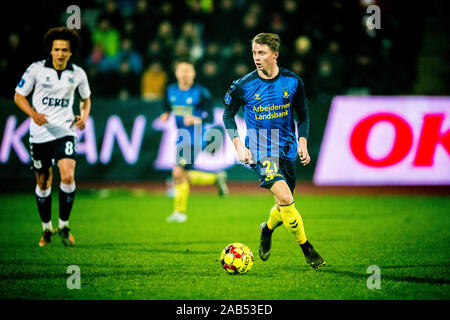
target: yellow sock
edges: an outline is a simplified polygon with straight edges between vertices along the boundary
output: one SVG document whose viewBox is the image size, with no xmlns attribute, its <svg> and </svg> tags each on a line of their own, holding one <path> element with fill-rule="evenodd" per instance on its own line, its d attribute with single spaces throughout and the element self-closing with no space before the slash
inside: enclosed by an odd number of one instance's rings
<svg viewBox="0 0 450 320">
<path fill-rule="evenodd" d="M 175 187 L 174 206 L 174 211 L 179 211 L 177 212 L 185 213 L 187 208 L 187 203 L 189 194 L 190 186 L 189 188 L 189 183 L 187 181 L 179 184 L 175 184 L 174 189 Z"/>
<path fill-rule="evenodd" d="M 284 224 L 289 231 L 291 231 L 294 236 L 296 241 L 300 244 L 304 244 L 307 240 L 304 228 L 302 219 L 299 213 L 295 207 L 294 203 L 286 206 L 280 205 L 280 214 L 282 218 Z"/>
<path fill-rule="evenodd" d="M 281 214 L 276 205 L 274 205 L 271 210 L 270 212 L 269 219 L 267 223 L 267 225 L 270 230 L 274 230 L 274 229 L 284 223 L 281 217 Z"/>
<path fill-rule="evenodd" d="M 216 179 L 216 174 L 214 173 L 199 171 L 195 170 L 191 170 L 189 173 L 190 184 L 195 185 L 211 185 L 215 183 Z"/>
</svg>

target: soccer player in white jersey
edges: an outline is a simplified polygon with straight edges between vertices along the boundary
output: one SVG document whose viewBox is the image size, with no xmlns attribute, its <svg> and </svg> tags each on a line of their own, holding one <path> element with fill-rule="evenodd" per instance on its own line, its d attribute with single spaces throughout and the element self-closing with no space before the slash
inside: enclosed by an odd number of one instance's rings
<svg viewBox="0 0 450 320">
<path fill-rule="evenodd" d="M 83 69 L 69 61 L 71 57 L 78 50 L 80 39 L 76 31 L 63 27 L 49 29 L 44 38 L 44 43 L 49 53 L 49 59 L 36 62 L 30 65 L 23 75 L 15 90 L 14 103 L 31 118 L 30 125 L 30 147 L 33 169 L 35 173 L 37 185 L 35 191 L 38 210 L 42 221 L 43 233 L 38 245 L 42 247 L 50 244 L 52 235 L 58 232 L 65 246 L 74 246 L 75 240 L 69 229 L 69 217 L 71 212 L 75 194 L 75 183 L 74 174 L 76 162 L 76 129 L 83 130 L 91 108 L 90 92 L 87 76 Z M 57 164 L 61 179 L 59 191 L 59 221 L 57 230 L 52 227 L 51 216 L 51 190 L 53 173 L 52 168 L 53 164 Z M 74 115 L 73 108 L 74 94 L 77 89 L 80 97 L 80 115 Z M 33 90 L 32 105 L 26 98 Z"/>
</svg>

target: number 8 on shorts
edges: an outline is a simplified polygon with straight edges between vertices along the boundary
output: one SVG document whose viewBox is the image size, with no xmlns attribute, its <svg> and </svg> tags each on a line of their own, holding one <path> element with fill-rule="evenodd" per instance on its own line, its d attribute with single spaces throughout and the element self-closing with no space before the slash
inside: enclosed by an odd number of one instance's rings
<svg viewBox="0 0 450 320">
<path fill-rule="evenodd" d="M 73 154 L 74 150 L 74 146 L 73 142 L 69 141 L 67 141 L 65 145 L 65 154 L 70 156 L 71 155 Z"/>
</svg>

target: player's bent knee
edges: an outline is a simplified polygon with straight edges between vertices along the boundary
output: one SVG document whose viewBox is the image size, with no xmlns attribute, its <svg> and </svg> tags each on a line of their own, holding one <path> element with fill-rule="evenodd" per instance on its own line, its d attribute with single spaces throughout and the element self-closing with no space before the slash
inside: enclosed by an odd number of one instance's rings
<svg viewBox="0 0 450 320">
<path fill-rule="evenodd" d="M 47 172 L 43 173 L 36 173 L 36 182 L 39 187 L 41 190 L 45 190 L 51 187 L 52 181 L 52 177 L 51 172 Z"/>
<path fill-rule="evenodd" d="M 74 174 L 72 173 L 62 173 L 61 176 L 61 181 L 63 184 L 70 185 L 74 182 Z"/>
<path fill-rule="evenodd" d="M 66 185 L 70 185 L 74 183 L 74 178 L 67 178 L 65 179 L 61 179 L 61 182 Z"/>
<path fill-rule="evenodd" d="M 290 194 L 283 194 L 279 196 L 278 195 L 278 199 L 280 203 L 280 205 L 289 205 L 293 202 L 294 202 L 293 196 Z"/>
<path fill-rule="evenodd" d="M 173 168 L 172 172 L 172 176 L 175 182 L 184 182 L 186 174 L 183 168 L 179 166 L 177 166 Z"/>
<path fill-rule="evenodd" d="M 38 186 L 41 190 L 46 190 L 51 187 L 51 181 L 46 181 L 42 182 L 38 182 L 37 184 Z"/>
</svg>

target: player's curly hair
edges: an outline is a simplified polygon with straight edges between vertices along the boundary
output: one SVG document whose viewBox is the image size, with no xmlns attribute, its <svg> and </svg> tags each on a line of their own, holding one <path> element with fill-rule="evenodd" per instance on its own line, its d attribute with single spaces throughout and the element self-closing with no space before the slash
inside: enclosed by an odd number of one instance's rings
<svg viewBox="0 0 450 320">
<path fill-rule="evenodd" d="M 273 52 L 279 51 L 280 47 L 281 40 L 279 36 L 279 35 L 272 33 L 260 33 L 254 37 L 251 41 L 252 45 L 253 43 L 260 44 L 264 44 L 268 46 Z"/>
<path fill-rule="evenodd" d="M 65 40 L 69 41 L 70 45 L 70 50 L 72 54 L 76 54 L 78 50 L 81 45 L 81 39 L 77 31 L 73 29 L 69 29 L 66 27 L 55 27 L 48 30 L 44 37 L 44 46 L 49 53 L 52 49 L 54 40 Z"/>
</svg>

